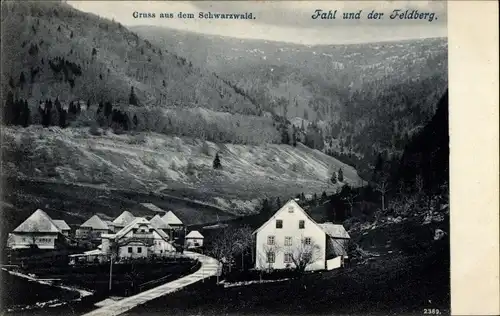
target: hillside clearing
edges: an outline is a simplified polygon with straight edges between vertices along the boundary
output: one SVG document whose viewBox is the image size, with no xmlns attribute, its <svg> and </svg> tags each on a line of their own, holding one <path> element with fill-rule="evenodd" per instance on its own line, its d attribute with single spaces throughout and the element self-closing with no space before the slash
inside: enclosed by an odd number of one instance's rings
<svg viewBox="0 0 500 316">
<path fill-rule="evenodd" d="M 187 193 L 190 199 L 206 202 L 238 215 L 252 213 L 259 201 L 266 197 L 290 197 L 302 192 L 309 193 L 334 192 L 341 184 L 332 185 L 329 180 L 332 172 L 343 168 L 344 182 L 356 187 L 362 183 L 355 169 L 329 156 L 300 144 L 294 146 L 269 144 L 260 146 L 248 145 L 220 144 L 195 139 L 174 137 L 154 133 L 116 134 L 104 130 L 102 136 L 92 136 L 87 128 L 72 128 L 62 129 L 55 127 L 45 129 L 39 126 L 31 126 L 27 128 L 4 128 L 2 147 L 6 161 L 4 169 L 5 175 L 42 179 L 51 179 L 67 183 L 77 183 L 97 185 L 102 188 L 112 188 L 146 192 L 157 192 L 166 191 L 174 195 L 177 190 Z M 218 152 L 222 163 L 222 170 L 214 170 L 211 163 Z"/>
</svg>

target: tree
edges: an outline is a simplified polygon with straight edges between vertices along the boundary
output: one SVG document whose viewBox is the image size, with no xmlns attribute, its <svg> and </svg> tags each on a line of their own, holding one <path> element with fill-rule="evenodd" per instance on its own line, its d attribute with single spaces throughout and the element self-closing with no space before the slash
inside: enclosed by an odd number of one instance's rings
<svg viewBox="0 0 500 316">
<path fill-rule="evenodd" d="M 280 209 L 282 205 L 281 202 L 280 198 L 278 197 L 277 196 L 276 201 L 277 209 Z"/>
<path fill-rule="evenodd" d="M 73 38 L 74 34 L 73 35 L 73 31 L 71 31 L 70 36 L 70 38 Z"/>
<path fill-rule="evenodd" d="M 264 243 L 262 249 L 261 247 L 262 251 L 260 254 L 257 254 L 259 262 L 260 267 L 266 267 L 267 265 L 267 270 L 270 271 L 273 269 L 273 264 L 275 260 L 277 254 L 281 251 L 282 251 L 282 247 L 275 240 L 275 243 L 271 245 L 267 244 L 269 243 Z M 274 261 L 269 259 L 274 258 Z"/>
<path fill-rule="evenodd" d="M 281 140 L 283 144 L 288 144 L 290 143 L 290 139 L 287 127 L 285 123 L 282 128 L 281 135 Z"/>
<path fill-rule="evenodd" d="M 300 241 L 294 245 L 289 247 L 290 248 L 285 247 L 285 255 L 288 254 L 290 258 L 294 265 L 295 270 L 300 273 L 304 272 L 308 266 L 318 260 L 321 256 L 321 249 L 319 245 L 315 241 L 310 238 L 304 238 L 302 237 Z"/>
<path fill-rule="evenodd" d="M 13 94 L 10 90 L 7 94 L 7 96 L 5 104 L 3 111 L 3 117 L 5 124 L 13 124 L 13 119 L 14 105 L 15 107 Z"/>
<path fill-rule="evenodd" d="M 343 172 L 342 168 L 339 168 L 338 174 L 338 178 L 337 176 L 339 182 L 343 182 L 344 180 Z"/>
<path fill-rule="evenodd" d="M 131 89 L 129 97 L 129 104 L 137 106 L 138 104 L 138 100 L 134 90 L 134 87 L 131 87 Z"/>
<path fill-rule="evenodd" d="M 327 195 L 325 191 L 323 191 L 321 197 L 322 200 L 326 200 L 327 199 Z"/>
<path fill-rule="evenodd" d="M 113 107 L 111 102 L 107 101 L 106 103 L 105 101 L 104 108 L 104 115 L 107 119 L 111 115 L 113 111 Z"/>
<path fill-rule="evenodd" d="M 297 144 L 297 131 L 295 125 L 292 125 L 292 144 L 295 148 Z"/>
<path fill-rule="evenodd" d="M 213 163 L 213 168 L 216 169 L 221 169 L 222 167 L 220 159 L 218 153 L 216 153 Z"/>
<path fill-rule="evenodd" d="M 350 211 L 349 215 L 352 216 L 353 210 L 353 208 L 356 203 L 356 198 L 360 195 L 354 191 L 350 186 L 346 184 L 342 188 L 340 193 L 342 197 L 340 198 L 349 205 L 349 211 Z"/>
<path fill-rule="evenodd" d="M 336 184 L 337 182 L 337 176 L 335 171 L 333 171 L 330 180 L 333 184 Z"/>
<path fill-rule="evenodd" d="M 375 191 L 379 192 L 381 195 L 382 212 L 385 212 L 385 196 L 389 189 L 388 179 L 387 175 L 385 176 L 383 176 L 376 185 L 375 187 Z"/>
<path fill-rule="evenodd" d="M 96 56 L 97 55 L 97 51 L 95 47 L 92 49 L 92 57 Z"/>
<path fill-rule="evenodd" d="M 20 74 L 20 78 L 19 80 L 21 88 L 21 89 L 23 88 L 26 81 L 25 75 L 23 71 Z"/>
<path fill-rule="evenodd" d="M 134 127 L 137 127 L 138 125 L 138 119 L 136 114 L 134 114 L 133 121 Z"/>
</svg>

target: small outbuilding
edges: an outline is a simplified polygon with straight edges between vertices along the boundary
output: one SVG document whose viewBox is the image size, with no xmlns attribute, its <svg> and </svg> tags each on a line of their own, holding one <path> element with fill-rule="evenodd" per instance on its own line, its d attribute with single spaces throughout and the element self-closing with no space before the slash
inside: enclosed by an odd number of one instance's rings
<svg viewBox="0 0 500 316">
<path fill-rule="evenodd" d="M 201 247 L 203 246 L 204 236 L 198 231 L 192 231 L 186 235 L 185 238 L 186 247 L 189 249 L 192 248 L 196 248 Z"/>
</svg>

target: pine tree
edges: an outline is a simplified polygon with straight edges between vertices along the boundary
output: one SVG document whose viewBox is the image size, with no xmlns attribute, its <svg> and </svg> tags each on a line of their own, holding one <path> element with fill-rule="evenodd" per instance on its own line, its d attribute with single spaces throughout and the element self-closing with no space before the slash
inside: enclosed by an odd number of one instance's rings
<svg viewBox="0 0 500 316">
<path fill-rule="evenodd" d="M 325 191 L 323 191 L 321 197 L 322 200 L 326 200 L 327 199 L 327 195 Z"/>
<path fill-rule="evenodd" d="M 339 182 L 343 182 L 344 181 L 343 172 L 341 168 L 339 168 L 338 175 L 338 180 Z"/>
<path fill-rule="evenodd" d="M 19 81 L 20 83 L 21 88 L 23 88 L 24 84 L 26 79 L 25 80 L 25 76 L 24 72 L 21 72 Z"/>
<path fill-rule="evenodd" d="M 104 115 L 106 118 L 110 118 L 109 117 L 113 111 L 113 107 L 111 103 L 112 102 L 107 101 L 104 105 Z"/>
<path fill-rule="evenodd" d="M 23 127 L 26 127 L 30 125 L 31 121 L 31 115 L 29 107 L 27 102 L 25 99 L 24 104 L 24 105 L 22 113 L 23 113 L 22 118 L 22 123 Z"/>
<path fill-rule="evenodd" d="M 331 179 L 330 177 L 330 181 L 334 184 L 338 183 L 337 182 L 337 176 L 335 170 L 332 174 Z"/>
<path fill-rule="evenodd" d="M 5 104 L 3 111 L 3 118 L 6 125 L 8 125 L 12 124 L 13 112 L 15 104 L 14 103 L 14 97 L 12 92 L 10 90 L 7 95 L 6 101 Z"/>
<path fill-rule="evenodd" d="M 277 197 L 276 201 L 277 209 L 281 208 L 282 204 L 281 205 L 281 201 L 279 197 Z"/>
<path fill-rule="evenodd" d="M 134 114 L 133 121 L 134 126 L 137 127 L 138 125 L 138 119 L 136 114 Z"/>
<path fill-rule="evenodd" d="M 216 153 L 213 163 L 213 168 L 216 169 L 221 169 L 222 167 L 220 159 L 218 153 Z"/>
<path fill-rule="evenodd" d="M 73 38 L 74 34 L 73 35 L 73 31 L 71 31 L 70 36 L 70 38 Z"/>
<path fill-rule="evenodd" d="M 134 90 L 134 87 L 131 87 L 131 89 L 129 97 L 129 104 L 137 106 L 138 105 L 138 101 Z"/>
<path fill-rule="evenodd" d="M 94 47 L 92 50 L 92 57 L 95 56 L 96 56 L 97 52 L 96 48 Z"/>
</svg>

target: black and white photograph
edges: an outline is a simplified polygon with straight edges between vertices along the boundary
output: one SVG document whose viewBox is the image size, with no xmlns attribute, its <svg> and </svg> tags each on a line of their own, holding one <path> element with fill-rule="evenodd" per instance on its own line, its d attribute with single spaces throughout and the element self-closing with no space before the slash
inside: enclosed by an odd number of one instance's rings
<svg viewBox="0 0 500 316">
<path fill-rule="evenodd" d="M 131 316 L 136 315 L 450 315 L 450 201 L 447 2 L 443 1 L 49 1 L 6 0 L 1 2 L 1 208 L 0 219 L 1 315 Z"/>
</svg>

